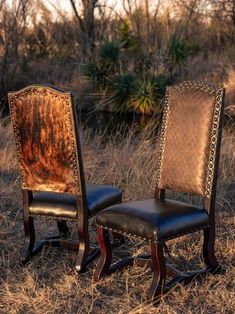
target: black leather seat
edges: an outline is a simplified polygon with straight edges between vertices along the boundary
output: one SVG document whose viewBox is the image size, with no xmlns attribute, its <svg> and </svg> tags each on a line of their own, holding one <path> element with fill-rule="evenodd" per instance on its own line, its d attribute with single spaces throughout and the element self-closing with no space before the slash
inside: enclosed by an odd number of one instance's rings
<svg viewBox="0 0 235 314">
<path fill-rule="evenodd" d="M 135 201 L 112 206 L 103 210 L 100 214 L 97 215 L 97 224 L 104 227 L 108 226 L 109 229 L 137 236 L 142 238 L 160 241 L 162 240 L 166 240 L 194 231 L 201 229 L 209 225 L 209 217 L 207 211 L 178 201 L 168 200 L 146 199 L 148 200 Z"/>
<path fill-rule="evenodd" d="M 66 193 L 42 192 L 34 192 L 33 199 L 30 205 L 29 213 L 33 215 L 44 215 L 48 216 L 73 219 L 77 219 L 78 212 L 76 206 L 76 198 L 74 195 Z M 108 185 L 86 184 L 87 203 L 90 216 L 94 215 L 98 211 L 113 204 L 120 202 L 122 197 L 122 191 L 118 189 Z"/>
</svg>

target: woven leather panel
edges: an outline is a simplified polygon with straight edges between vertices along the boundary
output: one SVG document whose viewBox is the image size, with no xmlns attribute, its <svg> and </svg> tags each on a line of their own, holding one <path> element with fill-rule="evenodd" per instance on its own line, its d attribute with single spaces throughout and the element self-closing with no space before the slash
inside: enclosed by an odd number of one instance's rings
<svg viewBox="0 0 235 314">
<path fill-rule="evenodd" d="M 11 115 L 14 131 L 22 182 L 22 186 L 24 189 L 60 192 L 67 192 L 77 194 L 81 194 L 79 170 L 74 122 L 71 96 L 70 93 L 64 93 L 52 88 L 41 86 L 30 86 L 20 91 L 13 93 L 9 93 L 9 100 Z"/>
<path fill-rule="evenodd" d="M 214 119 L 214 114 L 216 107 L 216 96 L 217 90 L 206 86 L 195 84 L 186 84 L 178 88 L 170 88 L 168 94 L 167 107 L 167 111 L 165 115 L 165 120 L 164 140 L 162 151 L 161 166 L 158 185 L 160 188 L 171 189 L 177 191 L 190 192 L 204 196 L 206 191 L 206 185 L 213 127 Z"/>
</svg>

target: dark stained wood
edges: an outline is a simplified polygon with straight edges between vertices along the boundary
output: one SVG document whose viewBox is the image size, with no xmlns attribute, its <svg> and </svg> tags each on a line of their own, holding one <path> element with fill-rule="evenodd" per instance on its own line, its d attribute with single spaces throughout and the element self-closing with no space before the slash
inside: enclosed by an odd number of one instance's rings
<svg viewBox="0 0 235 314">
<path fill-rule="evenodd" d="M 204 230 L 203 252 L 203 255 L 204 261 L 208 268 L 211 269 L 212 272 L 216 270 L 219 266 L 219 265 L 216 258 L 214 250 L 215 238 L 215 225 L 213 224 L 211 224 L 211 226 L 205 229 Z"/>
<path fill-rule="evenodd" d="M 111 263 L 112 257 L 112 250 L 110 242 L 109 231 L 100 227 L 98 227 L 98 240 L 101 252 L 101 253 L 96 269 L 94 276 L 94 278 L 96 281 L 100 279 L 103 275 L 105 275 L 109 273 L 109 268 Z"/>
<path fill-rule="evenodd" d="M 35 241 L 35 231 L 34 226 L 33 217 L 29 216 L 28 212 L 29 204 L 32 198 L 32 193 L 31 191 L 23 190 L 22 192 L 23 200 L 23 204 L 24 208 L 23 215 L 24 227 L 25 235 L 23 248 L 21 254 L 21 260 L 22 264 L 24 264 L 28 261 L 33 250 L 34 245 Z"/>
<path fill-rule="evenodd" d="M 152 259 L 153 267 L 152 265 L 153 273 L 153 277 L 151 285 L 147 296 L 148 300 L 153 300 L 157 297 L 158 297 L 162 294 L 163 294 L 164 289 L 164 285 L 166 277 L 166 267 L 163 254 L 163 245 L 164 244 L 160 243 L 151 242 L 151 251 Z"/>
<path fill-rule="evenodd" d="M 165 189 L 161 189 L 157 187 L 155 189 L 155 193 L 154 197 L 157 199 L 164 200 L 165 196 Z"/>
</svg>

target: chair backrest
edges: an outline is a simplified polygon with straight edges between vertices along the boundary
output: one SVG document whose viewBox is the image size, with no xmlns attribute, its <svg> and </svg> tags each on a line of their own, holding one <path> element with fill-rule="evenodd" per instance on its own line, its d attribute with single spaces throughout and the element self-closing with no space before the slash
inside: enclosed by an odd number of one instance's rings
<svg viewBox="0 0 235 314">
<path fill-rule="evenodd" d="M 189 192 L 210 198 L 214 177 L 216 171 L 220 139 L 221 135 L 221 124 L 223 108 L 224 89 L 218 89 L 205 83 L 197 82 L 184 82 L 178 85 L 168 88 L 166 93 L 161 133 L 160 138 L 160 143 L 157 178 L 157 189 L 170 189 L 181 192 Z"/>
<path fill-rule="evenodd" d="M 83 169 L 80 151 L 80 143 L 77 130 L 75 115 L 75 111 L 72 99 L 71 93 L 62 91 L 48 86 L 29 86 L 17 92 L 10 92 L 8 95 L 11 116 L 14 132 L 18 159 L 20 167 L 21 180 L 23 189 L 42 191 L 65 192 L 78 195 L 82 195 L 82 178 Z"/>
</svg>

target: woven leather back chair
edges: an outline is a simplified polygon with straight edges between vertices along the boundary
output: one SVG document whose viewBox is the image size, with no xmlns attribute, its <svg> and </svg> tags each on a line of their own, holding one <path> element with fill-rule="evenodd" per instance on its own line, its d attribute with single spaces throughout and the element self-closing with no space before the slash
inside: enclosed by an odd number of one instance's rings
<svg viewBox="0 0 235 314">
<path fill-rule="evenodd" d="M 224 90 L 215 88 L 207 84 L 196 82 L 185 82 L 177 86 L 168 88 L 166 93 L 159 152 L 155 197 L 151 199 L 135 201 L 112 206 L 100 212 L 97 217 L 98 235 L 101 251 L 101 256 L 95 274 L 95 279 L 99 280 L 101 276 L 111 273 L 119 268 L 133 263 L 133 257 L 129 257 L 111 266 L 111 249 L 109 243 L 109 230 L 132 236 L 134 235 L 150 242 L 151 250 L 151 256 L 140 256 L 136 258 L 137 263 L 143 264 L 144 259 L 152 263 L 153 279 L 148 295 L 149 300 L 159 300 L 161 295 L 172 287 L 176 282 L 189 281 L 199 274 L 205 274 L 209 272 L 214 272 L 219 268 L 214 252 L 215 230 L 215 216 L 214 212 L 215 206 L 216 186 L 222 126 Z M 169 240 L 200 230 L 204 230 L 203 256 L 207 269 L 184 273 L 165 263 L 164 253 L 165 242 Z M 203 207 L 201 208 L 182 202 L 171 200 L 165 198 L 165 189 L 170 189 L 176 191 L 193 193 L 199 195 L 203 198 Z M 176 276 L 166 284 L 166 271 Z"/>
<path fill-rule="evenodd" d="M 87 263 L 91 261 L 99 254 L 99 250 L 95 249 L 88 256 L 89 244 L 88 219 L 96 214 L 99 210 L 111 205 L 121 202 L 122 192 L 118 189 L 104 185 L 86 184 L 84 175 L 82 157 L 75 110 L 70 92 L 65 92 L 46 86 L 29 86 L 17 92 L 8 93 L 12 121 L 14 132 L 20 171 L 23 197 L 25 240 L 21 258 L 23 263 L 27 262 L 30 256 L 40 251 L 43 245 L 48 244 L 56 246 L 63 246 L 78 250 L 76 265 L 76 271 L 85 271 Z M 44 239 L 35 245 L 34 216 L 44 216 L 56 218 L 60 235 Z M 77 221 L 79 242 L 74 242 L 69 238 L 70 234 L 65 220 L 72 220 Z"/>
</svg>

